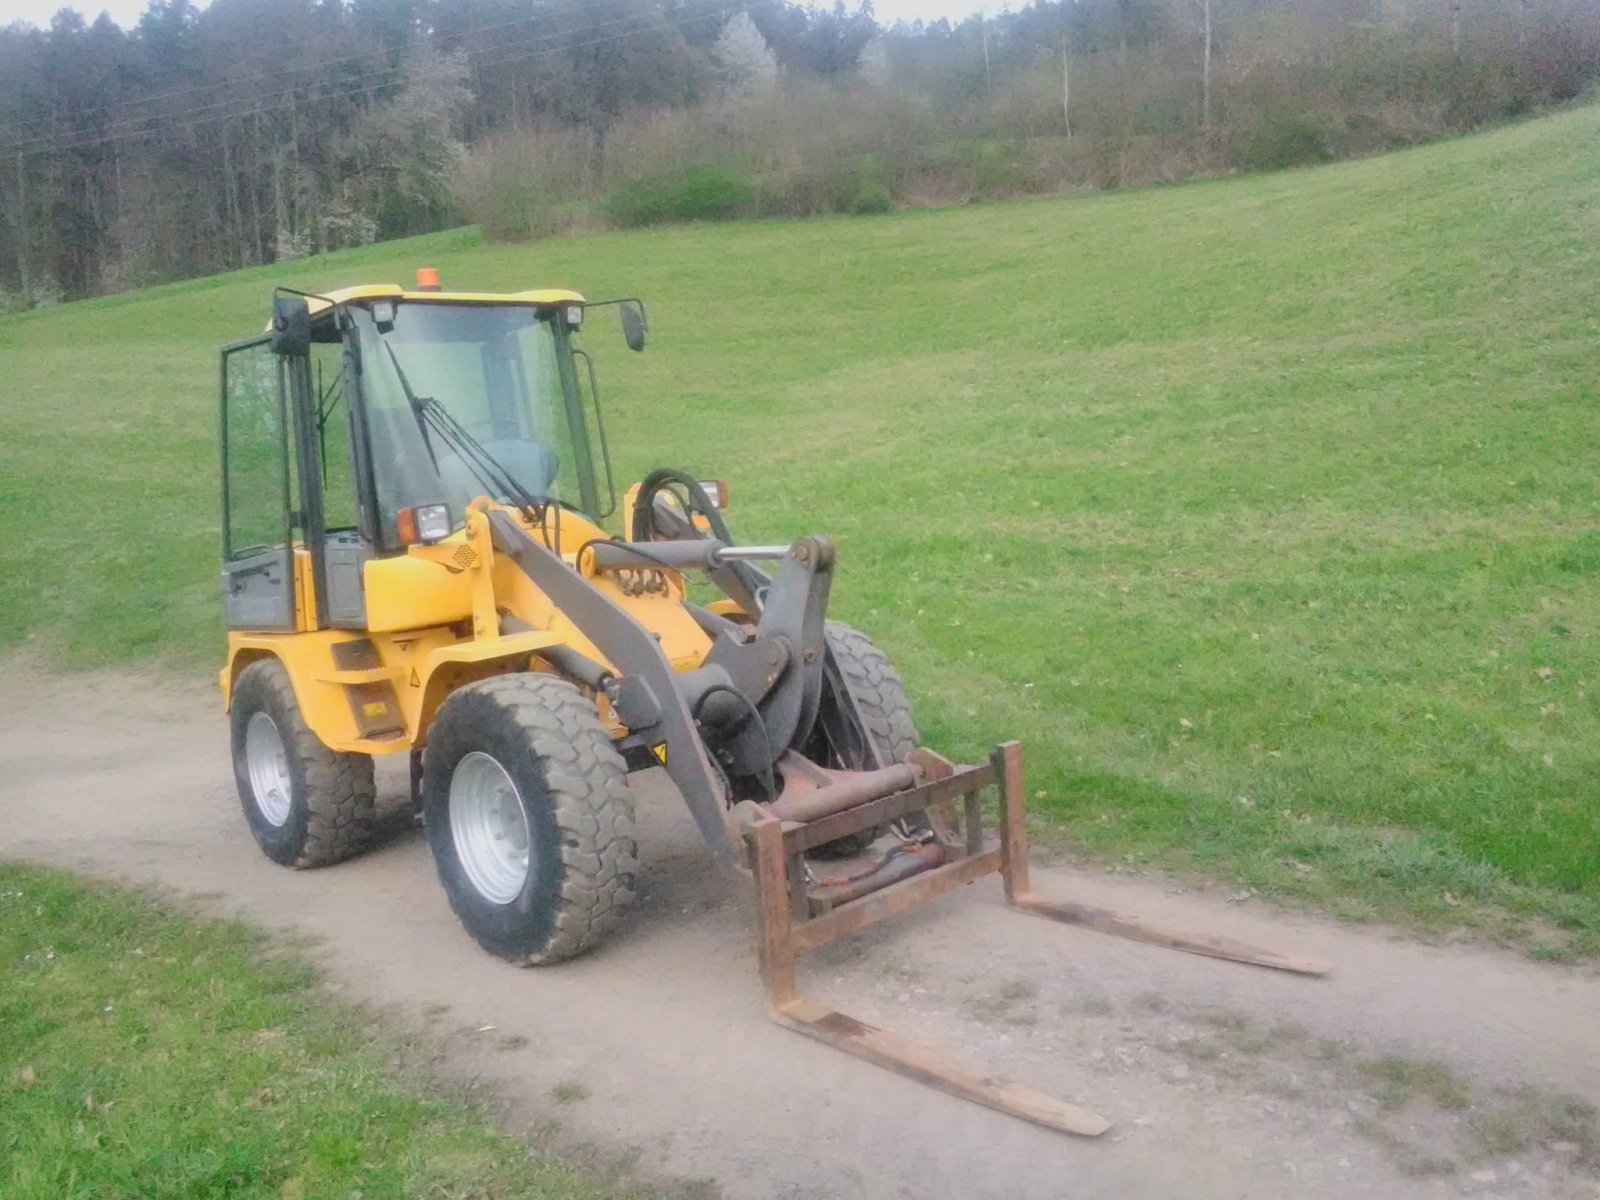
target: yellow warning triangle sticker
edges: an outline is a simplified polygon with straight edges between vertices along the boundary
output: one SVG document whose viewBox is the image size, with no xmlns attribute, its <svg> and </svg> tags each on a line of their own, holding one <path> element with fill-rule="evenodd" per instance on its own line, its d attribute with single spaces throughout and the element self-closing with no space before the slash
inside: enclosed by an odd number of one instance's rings
<svg viewBox="0 0 1600 1200">
<path fill-rule="evenodd" d="M 408 682 L 409 686 L 414 687 L 420 686 L 420 681 L 417 670 L 412 668 Z"/>
<path fill-rule="evenodd" d="M 668 752 L 667 743 L 664 741 L 650 747 L 651 752 L 661 765 L 666 766 L 668 759 Z"/>
</svg>

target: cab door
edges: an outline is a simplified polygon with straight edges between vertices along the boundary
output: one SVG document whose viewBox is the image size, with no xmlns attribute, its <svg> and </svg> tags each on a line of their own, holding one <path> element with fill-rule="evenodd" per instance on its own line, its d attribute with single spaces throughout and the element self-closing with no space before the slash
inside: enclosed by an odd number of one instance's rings
<svg viewBox="0 0 1600 1200">
<path fill-rule="evenodd" d="M 221 409 L 223 562 L 222 579 L 225 617 L 228 628 L 267 631 L 293 631 L 296 627 L 291 527 L 287 384 L 284 360 L 272 350 L 269 337 L 263 336 L 225 346 L 221 359 Z"/>
</svg>

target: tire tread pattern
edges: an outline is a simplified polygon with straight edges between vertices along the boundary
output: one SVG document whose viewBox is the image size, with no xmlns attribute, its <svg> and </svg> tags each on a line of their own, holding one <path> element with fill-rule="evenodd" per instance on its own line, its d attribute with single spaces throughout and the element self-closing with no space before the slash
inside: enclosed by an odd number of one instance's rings
<svg viewBox="0 0 1600 1200">
<path fill-rule="evenodd" d="M 826 621 L 826 638 L 834 659 L 850 691 L 867 732 L 886 765 L 903 762 L 920 743 L 909 698 L 899 676 L 884 653 L 867 635 L 839 621 Z M 816 858 L 848 857 L 864 852 L 882 830 L 867 830 L 834 840 L 812 851 Z"/>
<path fill-rule="evenodd" d="M 372 758 L 366 754 L 337 752 L 327 747 L 305 721 L 286 671 L 277 659 L 266 659 L 247 667 L 236 690 L 249 694 L 250 687 L 259 686 L 274 693 L 280 712 L 286 715 L 289 728 L 279 732 L 285 739 L 287 752 L 302 763 L 307 815 L 305 837 L 291 865 L 298 870 L 332 865 L 357 855 L 371 843 L 375 826 L 375 784 Z M 245 683 L 253 673 L 262 680 L 259 685 Z"/>
<path fill-rule="evenodd" d="M 471 692 L 493 701 L 522 732 L 543 770 L 561 839 L 560 856 L 564 869 L 551 933 L 542 949 L 510 957 L 511 961 L 530 966 L 557 962 L 586 952 L 619 924 L 624 910 L 634 897 L 638 866 L 633 797 L 626 783 L 626 769 L 591 701 L 566 680 L 535 673 L 507 674 L 469 685 L 455 695 Z M 472 925 L 448 887 L 452 907 L 464 924 Z M 447 721 L 448 701 L 438 720 Z"/>
<path fill-rule="evenodd" d="M 901 679 L 888 658 L 865 634 L 841 622 L 827 621 L 826 636 L 836 662 L 854 698 L 869 735 L 887 764 L 902 762 L 919 744 L 919 736 L 913 719 L 912 706 Z"/>
</svg>

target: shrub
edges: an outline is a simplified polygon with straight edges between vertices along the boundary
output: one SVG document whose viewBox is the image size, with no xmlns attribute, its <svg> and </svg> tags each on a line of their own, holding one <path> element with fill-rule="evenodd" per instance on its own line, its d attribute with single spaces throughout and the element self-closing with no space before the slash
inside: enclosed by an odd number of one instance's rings
<svg viewBox="0 0 1600 1200">
<path fill-rule="evenodd" d="M 862 183 L 847 203 L 847 211 L 854 215 L 861 215 L 890 212 L 894 206 L 893 195 L 885 184 L 874 179 Z"/>
<path fill-rule="evenodd" d="M 589 172 L 587 143 L 580 131 L 527 129 L 499 135 L 475 147 L 466 158 L 453 184 L 453 197 L 468 220 L 480 226 L 486 238 L 493 241 L 519 241 L 556 233 L 572 221 L 586 190 Z"/>
<path fill-rule="evenodd" d="M 1255 171 L 1278 169 L 1327 161 L 1334 157 L 1329 129 L 1324 121 L 1314 114 L 1290 111 L 1271 111 L 1263 114 L 1254 125 L 1243 132 L 1236 145 L 1235 157 L 1240 166 Z"/>
<path fill-rule="evenodd" d="M 974 194 L 981 196 L 1002 196 L 1037 190 L 1023 168 L 1018 148 L 1005 142 L 987 139 L 978 145 L 972 166 L 972 183 Z"/>
<path fill-rule="evenodd" d="M 752 205 L 755 193 L 747 181 L 733 169 L 721 165 L 698 164 L 674 174 L 631 180 L 614 191 L 606 206 L 608 215 L 615 223 L 624 227 L 634 227 L 673 222 L 726 220 L 739 216 Z"/>
<path fill-rule="evenodd" d="M 888 212 L 894 208 L 894 194 L 885 177 L 886 173 L 880 156 L 870 153 L 857 156 L 851 163 L 844 179 L 835 208 L 839 211 L 857 215 Z"/>
</svg>

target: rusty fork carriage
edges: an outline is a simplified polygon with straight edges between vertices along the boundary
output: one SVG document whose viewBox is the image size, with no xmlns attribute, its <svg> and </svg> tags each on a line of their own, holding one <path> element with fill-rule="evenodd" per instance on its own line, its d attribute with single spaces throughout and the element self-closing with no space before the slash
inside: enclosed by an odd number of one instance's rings
<svg viewBox="0 0 1600 1200">
<path fill-rule="evenodd" d="M 1326 975 L 1331 965 L 1314 959 L 1286 955 L 1223 937 L 1178 930 L 1102 908 L 1047 899 L 1032 891 L 1028 861 L 1021 744 L 1012 740 L 994 748 L 988 764 L 959 768 L 927 750 L 916 751 L 910 762 L 872 772 L 786 774 L 785 794 L 743 830 L 758 892 L 760 963 L 774 1021 L 846 1052 L 961 1097 L 1053 1129 L 1094 1138 L 1111 1127 L 1104 1116 L 956 1060 L 800 996 L 797 986 L 796 958 L 992 873 L 1001 874 L 1007 906 L 1022 912 L 1184 952 L 1308 975 Z M 919 840 L 907 840 L 869 870 L 832 879 L 815 879 L 804 857 L 808 851 L 841 838 L 901 822 L 918 813 L 926 814 L 927 828 Z M 983 824 L 984 794 L 990 787 L 998 790 L 998 846 L 986 848 Z"/>
</svg>

